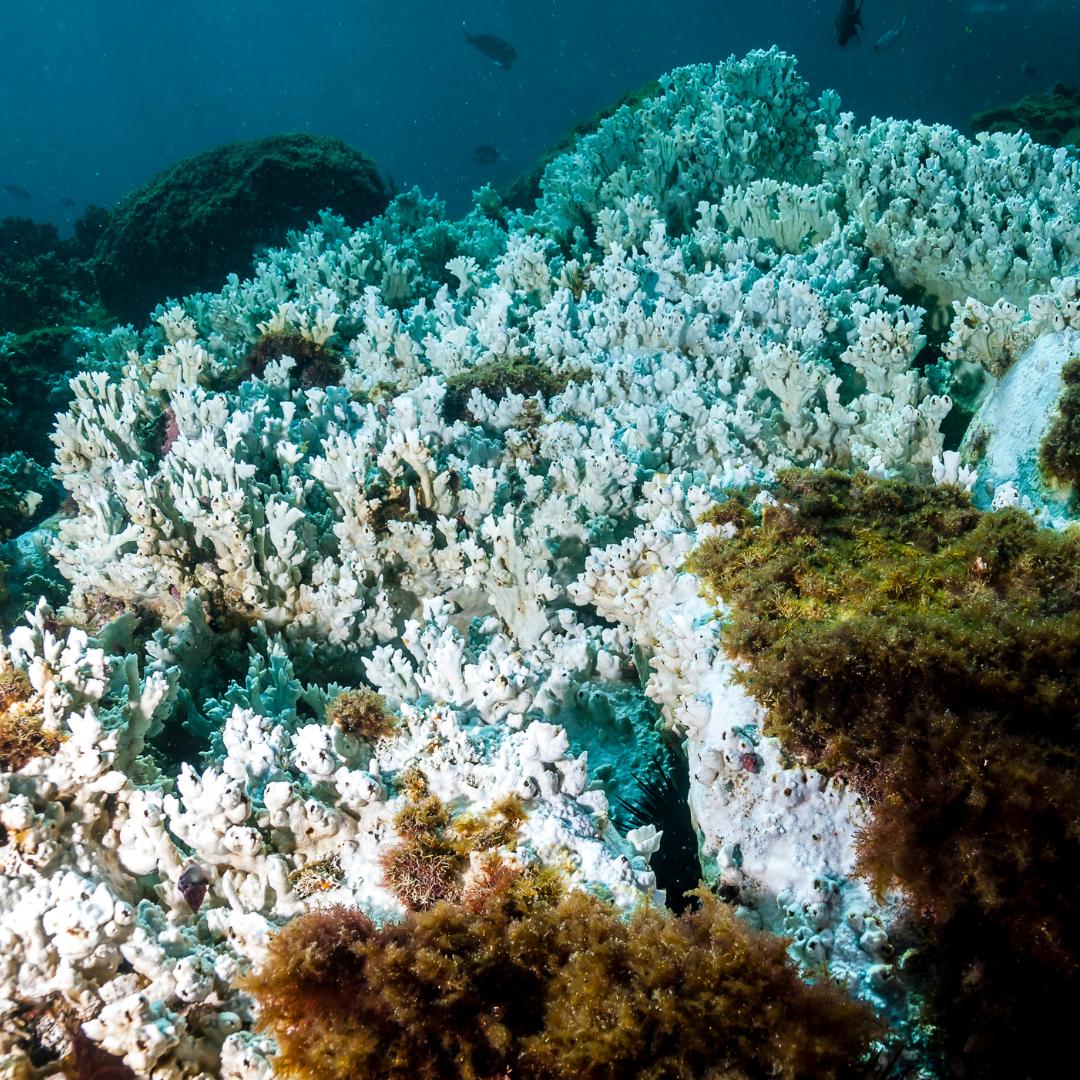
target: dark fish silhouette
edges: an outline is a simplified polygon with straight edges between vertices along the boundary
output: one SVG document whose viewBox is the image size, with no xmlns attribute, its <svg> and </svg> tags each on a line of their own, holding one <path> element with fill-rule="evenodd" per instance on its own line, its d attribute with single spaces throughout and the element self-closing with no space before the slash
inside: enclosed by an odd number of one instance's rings
<svg viewBox="0 0 1080 1080">
<path fill-rule="evenodd" d="M 902 35 L 906 26 L 906 14 L 892 29 L 882 34 L 873 46 L 873 51 L 879 53 L 891 47 Z"/>
<path fill-rule="evenodd" d="M 33 197 L 27 190 L 17 185 L 5 184 L 1 188 L 14 198 L 20 200 L 29 200 Z"/>
<path fill-rule="evenodd" d="M 75 200 L 66 196 L 60 196 L 59 201 L 65 208 L 73 208 L 76 204 Z"/>
<path fill-rule="evenodd" d="M 517 53 L 513 46 L 503 38 L 491 34 L 471 35 L 466 30 L 465 41 L 505 70 L 510 70 L 513 61 L 517 59 Z"/>
<path fill-rule="evenodd" d="M 491 165 L 496 163 L 502 159 L 502 154 L 496 147 L 490 144 L 480 144 L 474 150 L 472 157 L 474 163 L 482 165 Z"/>
<path fill-rule="evenodd" d="M 863 28 L 861 17 L 861 11 L 864 0 L 842 0 L 840 11 L 836 17 L 835 23 L 838 45 L 844 46 L 853 39 L 859 41 L 859 30 Z"/>
<path fill-rule="evenodd" d="M 1028 60 L 1021 65 L 1021 71 L 1024 76 L 1029 79 L 1035 78 L 1037 75 L 1037 70 L 1032 62 Z"/>
</svg>

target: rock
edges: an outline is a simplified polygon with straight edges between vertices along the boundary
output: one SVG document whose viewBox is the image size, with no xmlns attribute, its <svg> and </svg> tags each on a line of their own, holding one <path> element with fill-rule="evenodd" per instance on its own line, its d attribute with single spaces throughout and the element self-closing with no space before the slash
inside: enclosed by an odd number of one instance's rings
<svg viewBox="0 0 1080 1080">
<path fill-rule="evenodd" d="M 387 207 L 388 189 L 369 159 L 340 140 L 298 132 L 230 143 L 174 164 L 122 199 L 102 231 L 96 250 L 96 277 L 105 306 L 124 319 L 141 323 L 160 300 L 220 287 L 229 272 L 247 273 L 257 247 L 283 243 L 289 230 L 302 228 L 324 209 L 332 209 L 356 226 Z"/>
<path fill-rule="evenodd" d="M 979 474 L 973 490 L 974 503 L 984 508 L 994 505 L 1022 505 L 1060 521 L 1074 511 L 1075 492 L 1072 484 L 1062 484 L 1046 475 L 1040 461 L 1040 449 L 1057 415 L 1063 387 L 1062 371 L 1069 360 L 1080 355 L 1080 332 L 1069 330 L 1043 335 L 1009 368 L 978 409 L 960 448 L 962 458 L 975 464 Z"/>
<path fill-rule="evenodd" d="M 971 124 L 974 131 L 1005 132 L 1025 131 L 1038 142 L 1057 147 L 1071 145 L 1080 146 L 1080 93 L 1075 86 L 1058 83 L 1045 93 L 1029 95 L 1010 105 L 996 107 L 972 115 Z"/>
</svg>

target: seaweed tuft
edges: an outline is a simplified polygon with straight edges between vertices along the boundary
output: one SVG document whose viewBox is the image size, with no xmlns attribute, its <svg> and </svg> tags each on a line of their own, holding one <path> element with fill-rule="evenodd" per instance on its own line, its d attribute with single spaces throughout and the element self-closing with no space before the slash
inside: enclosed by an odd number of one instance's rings
<svg viewBox="0 0 1080 1080">
<path fill-rule="evenodd" d="M 342 691 L 327 705 L 326 718 L 328 722 L 340 728 L 346 733 L 370 742 L 395 734 L 398 726 L 397 719 L 388 707 L 383 697 L 372 689 L 365 687 L 359 689 Z"/>
<path fill-rule="evenodd" d="M 376 929 L 362 913 L 335 909 L 298 916 L 272 939 L 263 965 L 243 982 L 258 1002 L 260 1023 L 279 1043 L 275 1072 L 285 1077 L 330 1080 L 475 1080 L 513 1075 L 520 1080 L 616 1080 L 623 1077 L 819 1080 L 865 1077 L 872 1041 L 882 1030 L 869 1011 L 832 984 L 807 985 L 786 956 L 784 941 L 753 932 L 712 896 L 703 896 L 700 908 L 679 917 L 647 905 L 629 916 L 587 892 L 529 886 L 530 872 L 510 870 L 488 879 L 494 883 L 468 907 L 447 902 Z"/>
<path fill-rule="evenodd" d="M 1075 484 L 1080 478 L 1080 357 L 1073 357 L 1063 366 L 1061 374 L 1062 388 L 1056 413 L 1040 447 L 1040 465 L 1047 476 L 1062 484 Z"/>
</svg>

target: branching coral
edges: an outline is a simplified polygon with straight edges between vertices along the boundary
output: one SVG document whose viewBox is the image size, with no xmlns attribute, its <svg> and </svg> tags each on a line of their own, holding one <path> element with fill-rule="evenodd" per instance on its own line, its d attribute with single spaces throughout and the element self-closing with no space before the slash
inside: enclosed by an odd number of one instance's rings
<svg viewBox="0 0 1080 1080">
<path fill-rule="evenodd" d="M 831 1078 L 865 1076 L 865 1057 L 877 1028 L 868 1011 L 828 984 L 809 986 L 800 980 L 778 940 L 752 933 L 719 903 L 706 895 L 700 908 L 679 918 L 646 906 L 627 919 L 603 901 L 582 892 L 540 895 L 521 871 L 507 875 L 473 910 L 447 903 L 378 929 L 359 912 L 336 908 L 304 915 L 290 923 L 270 942 L 266 963 L 244 983 L 260 1003 L 260 1023 L 278 1039 L 280 1074 L 298 1078 L 490 1078 L 510 1074 L 526 1079 L 631 1077 Z"/>
<path fill-rule="evenodd" d="M 1049 1036 L 1060 1017 L 1046 1006 L 1045 986 L 1063 987 L 1080 969 L 1076 875 L 1080 814 L 1080 749 L 1075 721 L 1080 704 L 1080 535 L 1041 530 L 1021 511 L 979 512 L 958 487 L 929 488 L 827 472 L 783 472 L 746 521 L 747 494 L 731 495 L 740 509 L 721 507 L 717 515 L 738 523 L 733 537 L 717 534 L 699 546 L 689 563 L 716 595 L 733 605 L 724 631 L 728 649 L 745 664 L 741 676 L 752 693 L 769 706 L 769 724 L 785 746 L 850 777 L 873 801 L 873 817 L 861 836 L 859 865 L 879 888 L 900 883 L 938 936 L 937 1004 L 949 1047 L 968 1055 L 970 1069 L 985 1069 L 1014 1051 L 996 1033 L 1021 1027 Z M 1032 1060 L 1026 1050 L 1015 1055 L 1016 1071 Z"/>
</svg>

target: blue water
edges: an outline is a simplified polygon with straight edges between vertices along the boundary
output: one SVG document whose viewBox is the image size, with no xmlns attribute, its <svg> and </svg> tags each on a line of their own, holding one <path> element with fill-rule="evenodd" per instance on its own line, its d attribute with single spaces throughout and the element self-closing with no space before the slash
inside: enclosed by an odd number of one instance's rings
<svg viewBox="0 0 1080 1080">
<path fill-rule="evenodd" d="M 0 216 L 15 213 L 68 226 L 88 203 L 107 205 L 177 159 L 230 140 L 298 129 L 335 135 L 363 150 L 401 186 L 417 184 L 461 210 L 473 189 L 487 180 L 501 184 L 532 165 L 543 149 L 595 109 L 675 65 L 718 59 L 775 43 L 799 56 L 804 76 L 817 88 L 833 87 L 855 113 L 917 117 L 966 129 L 971 112 L 1062 82 L 1080 82 L 1080 0 L 865 0 L 863 44 L 838 48 L 832 23 L 841 0 L 478 0 L 456 3 L 431 0 L 322 0 L 318 3 L 242 0 L 72 0 L 20 5 L 8 0 L 0 13 L 4 29 L 0 68 L 0 184 L 17 184 L 33 195 L 27 202 L 0 191 Z M 512 41 L 520 56 L 506 73 L 464 42 L 462 23 L 475 33 L 496 33 Z M 876 54 L 870 45 L 906 14 L 906 31 L 890 50 Z M 471 151 L 481 142 L 495 145 L 504 157 L 492 167 L 474 164 Z"/>
</svg>

